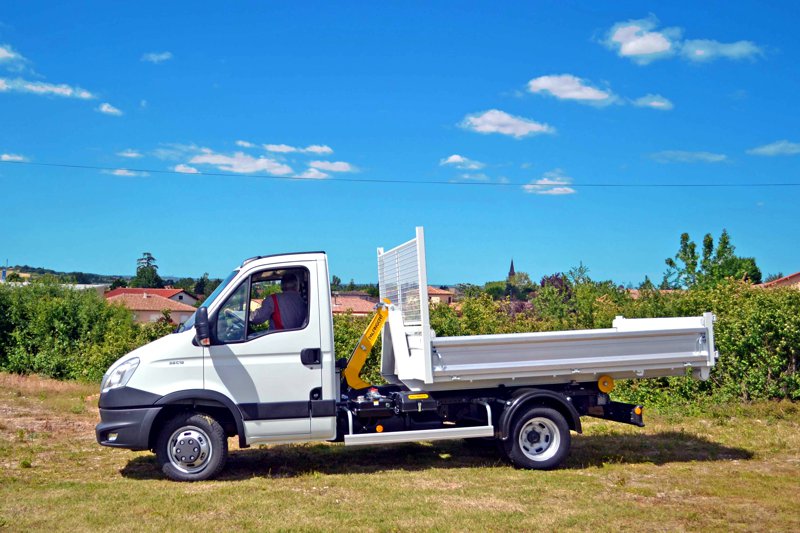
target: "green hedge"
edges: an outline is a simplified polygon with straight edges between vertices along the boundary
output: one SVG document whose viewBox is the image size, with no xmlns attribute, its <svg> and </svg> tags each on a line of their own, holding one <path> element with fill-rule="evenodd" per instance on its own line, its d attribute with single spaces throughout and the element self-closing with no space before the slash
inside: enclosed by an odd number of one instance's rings
<svg viewBox="0 0 800 533">
<path fill-rule="evenodd" d="M 0 285 L 0 370 L 17 373 L 35 373 L 59 379 L 75 379 L 98 382 L 110 364 L 124 354 L 171 331 L 173 326 L 163 322 L 141 325 L 134 322 L 132 312 L 120 306 L 110 305 L 95 291 L 75 290 L 59 284 L 56 280 L 45 278 L 24 286 Z"/>
<path fill-rule="evenodd" d="M 800 349 L 800 291 L 789 289 L 764 290 L 741 282 L 729 280 L 714 287 L 667 294 L 644 290 L 636 301 L 624 290 L 607 283 L 597 283 L 586 280 L 558 288 L 547 286 L 539 289 L 529 304 L 493 300 L 487 295 L 464 299 L 459 312 L 443 304 L 431 307 L 431 323 L 438 336 L 443 336 L 610 327 L 614 317 L 620 315 L 630 318 L 698 315 L 706 311 L 714 312 L 718 319 L 715 325 L 716 343 L 720 358 L 708 381 L 703 382 L 684 377 L 627 381 L 619 383 L 615 397 L 653 405 L 679 402 L 769 399 L 800 399 L 800 375 L 797 368 Z M 113 361 L 133 349 L 169 332 L 172 326 L 162 323 L 141 325 L 134 322 L 131 312 L 119 306 L 109 305 L 93 291 L 76 291 L 45 279 L 20 288 L 0 284 L 0 369 L 18 373 L 37 373 L 61 379 L 98 380 Z M 347 315 L 334 316 L 335 346 L 337 357 L 349 357 L 370 318 Z M 368 381 L 380 383 L 380 339 L 368 359 L 362 375 Z"/>
</svg>

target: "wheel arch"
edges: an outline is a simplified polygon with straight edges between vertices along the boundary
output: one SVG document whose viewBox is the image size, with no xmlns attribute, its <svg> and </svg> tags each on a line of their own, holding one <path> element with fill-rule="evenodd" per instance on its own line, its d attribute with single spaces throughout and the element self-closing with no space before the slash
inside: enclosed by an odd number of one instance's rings
<svg viewBox="0 0 800 533">
<path fill-rule="evenodd" d="M 239 448 L 249 447 L 246 441 L 245 429 L 241 412 L 237 405 L 229 398 L 219 392 L 200 389 L 190 389 L 175 392 L 165 395 L 154 404 L 163 407 L 152 424 L 149 437 L 149 445 L 152 450 L 161 426 L 165 421 L 170 419 L 177 411 L 190 409 L 209 414 L 215 416 L 228 433 L 234 428 L 239 440 Z"/>
<path fill-rule="evenodd" d="M 574 405 L 563 394 L 545 389 L 520 389 L 514 393 L 506 403 L 506 407 L 501 414 L 498 421 L 499 437 L 502 441 L 508 439 L 515 416 L 526 409 L 534 407 L 549 407 L 559 412 L 565 419 L 570 430 L 582 433 L 582 428 L 580 416 Z"/>
</svg>

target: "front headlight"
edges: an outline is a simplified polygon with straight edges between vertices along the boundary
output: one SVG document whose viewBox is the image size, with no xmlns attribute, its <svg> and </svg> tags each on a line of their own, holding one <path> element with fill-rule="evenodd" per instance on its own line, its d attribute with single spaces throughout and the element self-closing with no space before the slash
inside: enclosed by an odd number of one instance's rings
<svg viewBox="0 0 800 533">
<path fill-rule="evenodd" d="M 101 387 L 101 392 L 106 392 L 109 390 L 120 387 L 125 386 L 132 376 L 139 364 L 140 360 L 136 357 L 128 360 L 111 369 L 104 377 Z"/>
</svg>

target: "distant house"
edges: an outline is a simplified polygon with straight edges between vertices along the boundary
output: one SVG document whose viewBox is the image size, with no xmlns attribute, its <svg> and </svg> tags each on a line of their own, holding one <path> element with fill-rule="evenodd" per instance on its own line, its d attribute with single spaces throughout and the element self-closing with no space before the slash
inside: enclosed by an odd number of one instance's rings
<svg viewBox="0 0 800 533">
<path fill-rule="evenodd" d="M 77 290 L 93 290 L 97 292 L 99 296 L 104 296 L 109 287 L 109 284 L 70 284 L 64 286 Z"/>
<path fill-rule="evenodd" d="M 189 305 L 194 305 L 198 302 L 198 298 L 182 289 L 168 288 L 161 289 L 151 288 L 116 288 L 104 294 L 107 299 L 123 294 L 127 294 L 140 295 L 144 294 L 160 296 L 171 300 Z"/>
<path fill-rule="evenodd" d="M 452 304 L 455 297 L 455 293 L 451 291 L 430 286 L 428 286 L 428 298 L 430 304 L 435 304 L 442 303 L 448 305 Z M 513 261 L 512 263 L 512 269 L 513 267 Z"/>
<path fill-rule="evenodd" d="M 349 311 L 355 316 L 368 316 L 372 314 L 378 301 L 378 298 L 374 298 L 365 293 L 333 293 L 331 299 L 332 314 L 344 314 Z"/>
<path fill-rule="evenodd" d="M 169 310 L 171 321 L 177 324 L 185 322 L 196 310 L 194 307 L 150 292 L 144 292 L 135 294 L 129 293 L 121 293 L 111 296 L 106 295 L 106 299 L 109 303 L 121 305 L 133 311 L 134 319 L 140 323 L 156 322 L 162 318 L 164 310 Z M 146 289 L 150 291 L 155 289 Z"/>
<path fill-rule="evenodd" d="M 796 273 L 765 283 L 758 285 L 763 288 L 791 287 L 800 290 L 800 272 L 796 272 Z"/>
</svg>

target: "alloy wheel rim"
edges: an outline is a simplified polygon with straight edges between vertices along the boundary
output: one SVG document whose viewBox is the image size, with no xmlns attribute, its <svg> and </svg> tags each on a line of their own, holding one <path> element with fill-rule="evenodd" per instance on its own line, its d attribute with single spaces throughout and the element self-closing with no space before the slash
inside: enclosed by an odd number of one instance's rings
<svg viewBox="0 0 800 533">
<path fill-rule="evenodd" d="M 201 471 L 207 466 L 213 450 L 209 437 L 203 430 L 195 426 L 184 426 L 175 431 L 170 437 L 168 453 L 170 462 L 179 471 L 189 474 L 195 474 Z"/>
</svg>

